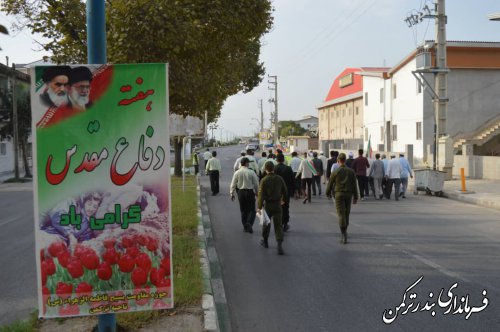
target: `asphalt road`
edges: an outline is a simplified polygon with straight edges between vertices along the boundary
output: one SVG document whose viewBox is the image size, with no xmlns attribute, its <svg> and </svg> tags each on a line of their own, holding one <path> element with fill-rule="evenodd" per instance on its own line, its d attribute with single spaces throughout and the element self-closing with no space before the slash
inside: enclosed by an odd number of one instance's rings
<svg viewBox="0 0 500 332">
<path fill-rule="evenodd" d="M 217 149 L 222 164 L 221 193 L 213 198 L 209 189 L 208 176 L 202 176 L 202 186 L 207 198 L 215 243 L 221 266 L 232 331 L 500 331 L 500 218 L 497 211 L 436 197 L 407 195 L 407 200 L 393 201 L 368 199 L 355 206 L 352 211 L 348 245 L 340 244 L 338 224 L 333 204 L 325 197 L 313 197 L 312 204 L 303 205 L 301 201 L 292 201 L 290 230 L 286 235 L 284 244 L 285 256 L 277 256 L 276 241 L 271 236 L 269 250 L 259 246 L 260 230 L 256 221 L 253 234 L 244 233 L 240 222 L 238 203 L 230 201 L 229 190 L 233 164 L 243 146 Z M 438 303 L 449 301 L 448 291 L 456 301 L 456 307 L 445 313 L 454 304 Z M 389 325 L 383 322 L 384 310 L 389 321 L 398 313 Z M 414 305 L 404 314 L 402 303 Z M 465 301 L 468 305 L 469 317 L 457 308 L 466 309 Z M 485 297 L 489 303 L 484 306 Z M 417 312 L 411 312 L 418 305 Z"/>
<path fill-rule="evenodd" d="M 37 306 L 35 254 L 35 245 L 33 217 L 33 195 L 31 191 L 10 191 L 8 192 L 0 192 L 0 247 L 2 251 L 0 255 L 0 326 L 12 322 L 17 319 L 26 319 Z"/>
</svg>

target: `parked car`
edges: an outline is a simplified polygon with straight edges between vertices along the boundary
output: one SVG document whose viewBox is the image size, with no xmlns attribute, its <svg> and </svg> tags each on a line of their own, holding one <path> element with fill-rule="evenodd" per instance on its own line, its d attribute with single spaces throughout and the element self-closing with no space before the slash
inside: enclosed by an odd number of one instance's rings
<svg viewBox="0 0 500 332">
<path fill-rule="evenodd" d="M 246 146 L 246 150 L 252 149 L 250 150 L 258 151 L 260 148 L 258 144 L 254 143 L 251 143 Z"/>
</svg>

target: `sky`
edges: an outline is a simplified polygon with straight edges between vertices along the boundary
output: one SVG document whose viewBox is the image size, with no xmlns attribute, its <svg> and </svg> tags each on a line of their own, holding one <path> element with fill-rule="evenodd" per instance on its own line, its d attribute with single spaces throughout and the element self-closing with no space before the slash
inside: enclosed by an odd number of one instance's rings
<svg viewBox="0 0 500 332">
<path fill-rule="evenodd" d="M 408 14 L 420 10 L 426 3 L 433 8 L 431 0 L 273 0 L 274 12 L 274 25 L 271 31 L 262 38 L 261 60 L 266 68 L 266 76 L 258 87 L 246 94 L 241 93 L 231 97 L 225 103 L 218 121 L 218 135 L 224 139 L 235 136 L 251 135 L 259 128 L 260 112 L 258 101 L 263 99 L 264 127 L 270 127 L 270 113 L 275 106 L 268 101 L 275 91 L 269 91 L 267 75 L 276 75 L 278 82 L 278 120 L 298 120 L 307 115 L 317 116 L 317 107 L 322 104 L 335 77 L 348 67 L 393 67 L 426 39 L 434 39 L 434 20 L 428 19 L 410 29 L 404 21 Z M 500 11 L 500 0 L 447 0 L 446 4 L 447 24 L 447 40 L 490 41 L 500 41 L 500 22 L 488 21 L 487 14 Z M 5 64 L 7 55 L 10 63 L 27 63 L 39 60 L 47 54 L 36 42 L 42 40 L 28 31 L 22 31 L 0 36 L 0 62 Z M 10 28 L 15 19 L 0 12 L 0 23 Z"/>
</svg>

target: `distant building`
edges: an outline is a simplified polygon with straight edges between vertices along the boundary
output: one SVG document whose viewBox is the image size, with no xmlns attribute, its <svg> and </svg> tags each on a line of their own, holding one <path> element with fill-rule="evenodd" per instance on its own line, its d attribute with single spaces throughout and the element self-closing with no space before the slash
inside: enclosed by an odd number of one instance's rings
<svg viewBox="0 0 500 332">
<path fill-rule="evenodd" d="M 446 133 L 455 141 L 455 153 L 461 153 L 462 144 L 472 144 L 474 151 L 479 154 L 500 155 L 500 43 L 482 42 L 447 41 L 447 64 L 449 71 L 447 77 L 449 102 L 447 106 L 446 123 Z M 369 136 L 374 150 L 381 144 L 386 151 L 405 151 L 405 145 L 412 144 L 414 157 L 430 163 L 434 140 L 434 104 L 429 89 L 421 85 L 412 73 L 417 69 L 417 54 L 420 49 L 416 49 L 393 68 L 383 72 L 366 71 L 360 73 L 363 78 L 364 112 L 363 120 L 364 126 L 364 139 L 365 147 Z M 427 41 L 430 51 L 430 69 L 434 66 L 435 60 L 434 43 Z M 434 89 L 434 74 L 428 73 L 423 75 L 430 84 L 430 88 Z"/>
<path fill-rule="evenodd" d="M 303 128 L 307 130 L 311 130 L 313 128 L 318 126 L 318 117 L 310 115 L 306 115 L 308 116 L 304 116 L 302 119 L 298 120 L 294 120 L 294 122 L 295 122 L 301 126 Z"/>
<path fill-rule="evenodd" d="M 364 139 L 363 122 L 363 78 L 360 73 L 367 72 L 378 72 L 382 73 L 390 68 L 375 68 L 363 67 L 361 68 L 347 68 L 335 78 L 324 101 L 318 108 L 319 122 L 318 126 L 319 148 L 325 151 L 332 148 L 341 148 L 342 145 L 347 149 L 357 149 L 358 145 L 363 143 Z"/>
</svg>

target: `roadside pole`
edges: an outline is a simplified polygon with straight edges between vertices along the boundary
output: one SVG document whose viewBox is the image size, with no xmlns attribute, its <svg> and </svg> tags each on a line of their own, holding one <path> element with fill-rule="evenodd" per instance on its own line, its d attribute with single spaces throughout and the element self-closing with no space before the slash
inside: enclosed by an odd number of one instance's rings
<svg viewBox="0 0 500 332">
<path fill-rule="evenodd" d="M 87 47 L 88 64 L 104 64 L 107 62 L 106 55 L 106 35 L 105 12 L 105 5 L 104 0 L 87 0 L 86 5 L 87 27 Z M 99 332 L 116 332 L 116 314 L 102 314 L 98 316 L 98 325 L 97 327 Z"/>
<path fill-rule="evenodd" d="M 19 154 L 18 149 L 19 144 L 18 121 L 17 101 L 16 90 L 16 72 L 15 65 L 13 62 L 12 67 L 13 71 L 12 72 L 12 100 L 13 114 L 12 118 L 13 126 L 13 134 L 14 156 L 14 160 L 15 180 L 18 181 L 19 179 L 19 162 L 18 158 Z"/>
</svg>

